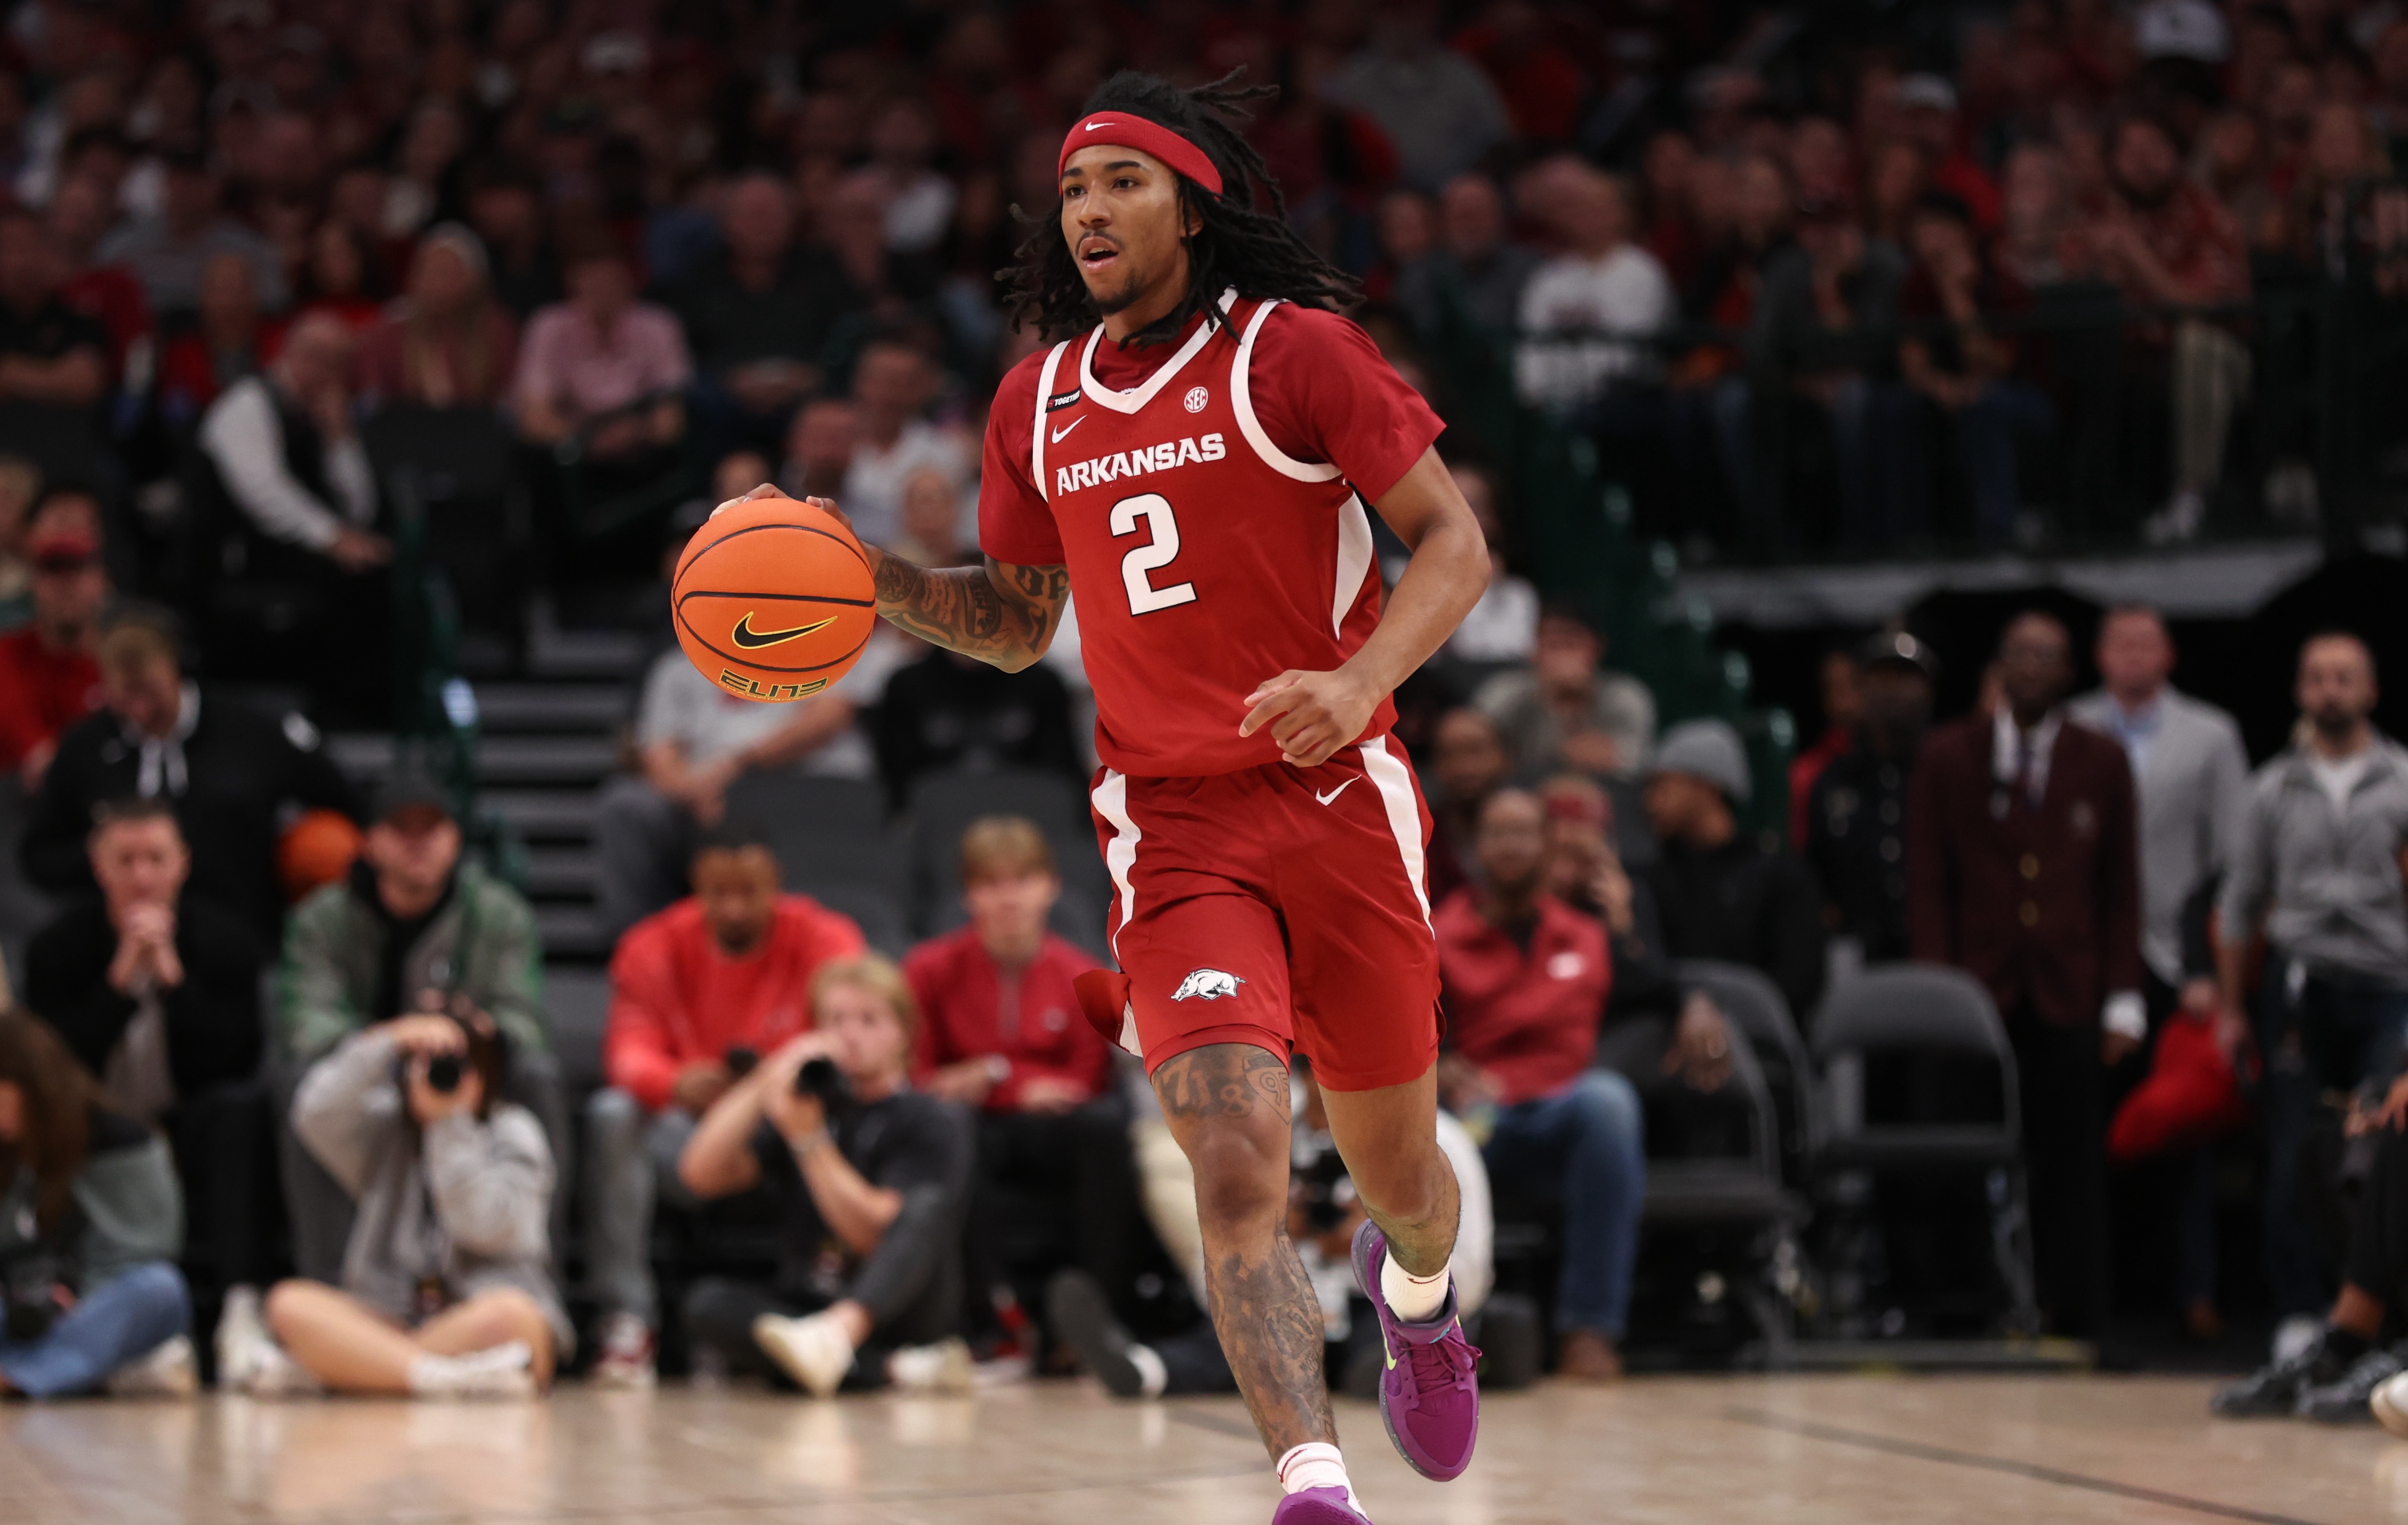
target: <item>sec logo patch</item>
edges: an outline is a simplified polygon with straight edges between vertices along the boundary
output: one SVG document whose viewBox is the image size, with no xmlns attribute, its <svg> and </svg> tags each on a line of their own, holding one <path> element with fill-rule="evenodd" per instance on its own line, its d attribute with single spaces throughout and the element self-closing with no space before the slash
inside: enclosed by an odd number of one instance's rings
<svg viewBox="0 0 2408 1525">
<path fill-rule="evenodd" d="M 1188 390 L 1182 402 L 1186 411 L 1192 414 L 1199 413 L 1208 406 L 1210 398 L 1209 389 L 1200 385 Z"/>
</svg>

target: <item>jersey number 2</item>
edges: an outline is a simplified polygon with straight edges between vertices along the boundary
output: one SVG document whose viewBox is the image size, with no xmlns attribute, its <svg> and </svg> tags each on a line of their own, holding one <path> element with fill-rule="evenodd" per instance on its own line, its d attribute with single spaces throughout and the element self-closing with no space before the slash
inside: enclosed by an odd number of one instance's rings
<svg viewBox="0 0 2408 1525">
<path fill-rule="evenodd" d="M 1159 493 L 1146 493 L 1122 499 L 1111 507 L 1109 523 L 1114 538 L 1136 533 L 1141 518 L 1149 528 L 1150 541 L 1128 551 L 1122 562 L 1122 575 L 1133 615 L 1141 615 L 1196 601 L 1197 595 L 1192 582 L 1183 581 L 1166 587 L 1154 587 L 1148 574 L 1171 563 L 1181 552 L 1180 533 L 1170 503 Z"/>
</svg>

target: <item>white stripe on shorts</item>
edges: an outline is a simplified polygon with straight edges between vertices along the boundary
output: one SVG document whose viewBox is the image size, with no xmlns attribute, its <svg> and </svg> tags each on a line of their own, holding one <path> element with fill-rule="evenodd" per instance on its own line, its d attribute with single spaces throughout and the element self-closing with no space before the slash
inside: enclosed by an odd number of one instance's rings
<svg viewBox="0 0 2408 1525">
<path fill-rule="evenodd" d="M 1425 887 L 1425 857 L 1419 811 L 1407 764 L 1387 750 L 1385 735 L 1364 742 L 1359 748 L 1365 773 L 1379 791 L 1410 882 L 1426 925 L 1430 919 L 1430 908 Z"/>
<path fill-rule="evenodd" d="M 1097 812 L 1115 828 L 1115 835 L 1105 850 L 1105 862 L 1118 893 L 1120 905 L 1119 926 L 1125 926 L 1134 915 L 1134 891 L 1130 877 L 1141 834 L 1126 809 L 1126 777 L 1108 768 L 1091 793 L 1091 800 Z M 1113 957 L 1118 961 L 1116 926 L 1111 938 Z"/>
</svg>

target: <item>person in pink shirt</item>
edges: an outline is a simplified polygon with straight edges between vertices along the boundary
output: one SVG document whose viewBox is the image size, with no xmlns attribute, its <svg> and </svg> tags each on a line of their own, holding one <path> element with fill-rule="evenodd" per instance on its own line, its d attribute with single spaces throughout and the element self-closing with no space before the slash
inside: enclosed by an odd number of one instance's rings
<svg viewBox="0 0 2408 1525">
<path fill-rule="evenodd" d="M 801 894 L 781 892 L 779 862 L 764 841 L 738 827 L 708 836 L 691 862 L 695 894 L 632 926 L 621 939 L 610 962 L 612 991 L 604 1039 L 605 1088 L 586 1106 L 589 1275 L 604 1314 L 595 1379 L 609 1386 L 647 1386 L 652 1381 L 657 1303 L 647 1254 L 655 1194 L 690 1209 L 695 1204 L 677 1183 L 676 1162 L 698 1119 L 731 1085 L 748 1060 L 769 1052 L 811 1025 L 807 991 L 821 965 L 863 953 L 866 943 L 856 923 Z"/>
<path fill-rule="evenodd" d="M 1114 1087 L 1111 1051 L 1082 1015 L 1071 981 L 1098 964 L 1090 955 L 1047 930 L 1047 919 L 1062 890 L 1053 850 L 1037 826 L 1019 817 L 990 817 L 975 822 L 963 835 L 961 872 L 969 925 L 919 946 L 905 961 L 905 974 L 922 1008 L 918 1073 L 922 1089 L 977 1110 L 979 1152 L 968 1241 L 974 1309 L 1011 1279 L 1004 1263 L 1002 1228 L 1016 1201 L 1031 1195 L 1068 1201 L 1075 1224 L 1069 1259 L 1120 1300 L 1131 1296 L 1143 1238 L 1126 1101 Z M 1042 1277 L 1032 1276 L 1023 1290 L 1033 1293 Z"/>
<path fill-rule="evenodd" d="M 637 463 L 677 443 L 684 429 L 683 405 L 676 394 L 689 384 L 694 370 L 677 318 L 662 307 L 637 301 L 637 277 L 624 252 L 606 235 L 595 229 L 566 240 L 562 258 L 569 298 L 537 311 L 527 324 L 512 390 L 520 432 L 532 442 L 549 447 L 581 434 L 586 455 L 596 462 Z"/>
</svg>

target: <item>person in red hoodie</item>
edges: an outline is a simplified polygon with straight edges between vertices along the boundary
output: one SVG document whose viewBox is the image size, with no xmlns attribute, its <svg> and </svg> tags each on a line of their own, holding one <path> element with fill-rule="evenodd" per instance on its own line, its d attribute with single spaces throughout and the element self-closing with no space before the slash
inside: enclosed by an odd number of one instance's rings
<svg viewBox="0 0 2408 1525">
<path fill-rule="evenodd" d="M 1046 927 L 1062 885 L 1052 848 L 1039 828 L 1022 818 L 997 816 L 975 821 L 963 835 L 960 870 L 968 925 L 919 946 L 905 961 L 905 974 L 923 1009 L 918 1068 L 922 1089 L 973 1108 L 978 1114 L 978 1171 L 967 1235 L 974 1307 L 1010 1281 L 1001 1232 L 1016 1203 L 1032 1196 L 1068 1200 L 1075 1226 L 1068 1258 L 1122 1303 L 1133 1294 L 1142 1234 L 1126 1100 L 1114 1086 L 1111 1052 L 1082 1015 L 1071 981 L 1098 963 Z"/>
<path fill-rule="evenodd" d="M 1441 1096 L 1450 1109 L 1469 1119 L 1492 1178 L 1561 1200 L 1564 1211 L 1563 1256 L 1555 1313 L 1558 1375 L 1586 1382 L 1612 1380 L 1622 1372 L 1616 1347 L 1625 1328 L 1644 1188 L 1641 1106 L 1633 1086 L 1619 1074 L 1592 1066 L 1599 1022 L 1612 976 L 1603 925 L 1545 891 L 1545 811 L 1537 795 L 1510 788 L 1492 794 L 1480 812 L 1473 843 L 1482 882 L 1460 889 L 1440 905 L 1434 919 L 1450 1047 L 1438 1067 Z"/>
<path fill-rule="evenodd" d="M 657 1302 L 647 1254 L 655 1195 L 687 1209 L 696 1204 L 678 1183 L 677 1161 L 698 1119 L 750 1063 L 811 1026 L 809 987 L 821 965 L 863 953 L 866 942 L 856 923 L 801 894 L 782 892 L 779 862 L 763 838 L 744 827 L 724 827 L 707 836 L 690 864 L 695 893 L 638 923 L 623 934 L 609 965 L 612 991 L 604 1037 L 604 1088 L 586 1104 L 586 1216 L 591 1282 L 603 1314 L 594 1380 L 611 1386 L 649 1386 L 653 1379 Z"/>
<path fill-rule="evenodd" d="M 110 590 L 102 560 L 97 501 L 79 488 L 55 488 L 36 509 L 26 538 L 27 558 L 34 565 L 31 622 L 0 639 L 0 772 L 19 774 L 29 795 L 38 789 L 62 733 L 99 705 L 102 677 L 93 652 L 96 624 Z"/>
</svg>

